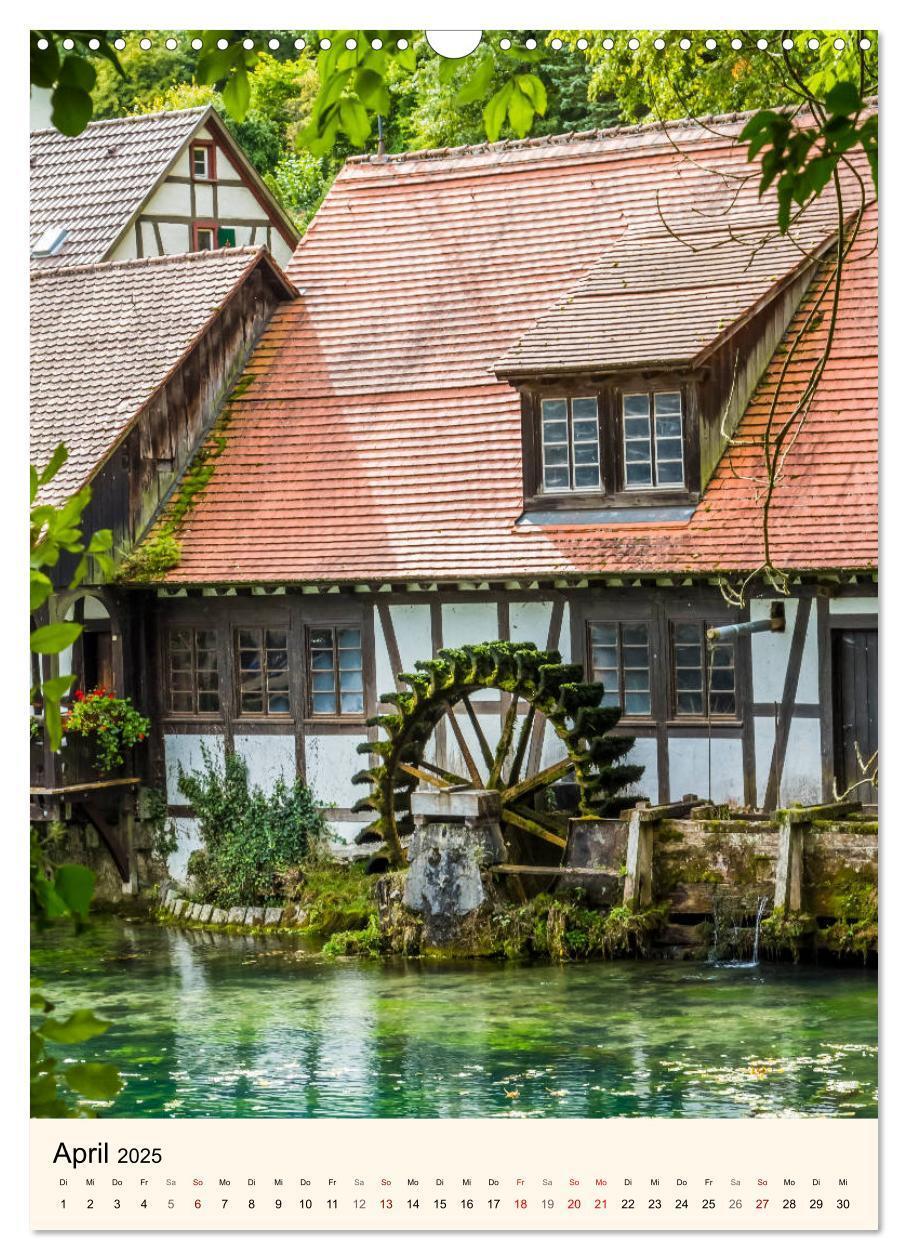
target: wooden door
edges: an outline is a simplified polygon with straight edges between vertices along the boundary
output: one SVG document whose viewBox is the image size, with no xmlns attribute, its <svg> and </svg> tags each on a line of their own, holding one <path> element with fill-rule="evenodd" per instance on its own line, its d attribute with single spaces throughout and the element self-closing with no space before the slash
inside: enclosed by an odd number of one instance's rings
<svg viewBox="0 0 908 1260">
<path fill-rule="evenodd" d="M 878 633 L 876 629 L 848 628 L 832 629 L 834 771 L 837 791 L 841 794 L 847 785 L 858 783 L 868 773 L 861 768 L 878 749 Z M 877 802 L 877 788 L 869 783 L 863 783 L 851 798 L 868 803 Z"/>
</svg>

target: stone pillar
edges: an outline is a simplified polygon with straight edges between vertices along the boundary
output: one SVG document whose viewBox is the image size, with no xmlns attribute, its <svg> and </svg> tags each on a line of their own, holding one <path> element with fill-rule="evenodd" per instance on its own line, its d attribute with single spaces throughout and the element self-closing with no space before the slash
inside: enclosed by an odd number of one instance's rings
<svg viewBox="0 0 908 1260">
<path fill-rule="evenodd" d="M 802 880 L 804 840 L 806 825 L 802 822 L 794 819 L 790 813 L 785 813 L 779 829 L 778 853 L 776 867 L 774 902 L 774 909 L 787 913 L 800 913 L 802 900 Z"/>
<path fill-rule="evenodd" d="M 652 876 L 654 829 L 658 824 L 649 818 L 644 810 L 635 809 L 628 812 L 628 832 L 626 866 L 627 872 L 624 885 L 624 902 L 636 909 L 644 908 L 652 904 Z"/>
<path fill-rule="evenodd" d="M 409 867 L 404 888 L 403 905 L 423 918 L 427 942 L 441 943 L 454 938 L 463 919 L 480 908 L 487 898 L 481 870 L 504 860 L 505 850 L 500 824 L 500 798 L 497 792 L 471 790 L 420 790 L 413 793 L 411 807 L 416 827 L 408 846 Z"/>
</svg>

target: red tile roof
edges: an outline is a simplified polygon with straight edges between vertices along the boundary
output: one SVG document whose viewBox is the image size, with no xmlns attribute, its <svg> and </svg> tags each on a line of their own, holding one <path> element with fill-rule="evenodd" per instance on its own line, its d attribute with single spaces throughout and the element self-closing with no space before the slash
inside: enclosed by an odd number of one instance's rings
<svg viewBox="0 0 908 1260">
<path fill-rule="evenodd" d="M 30 292 L 30 462 L 44 468 L 59 443 L 66 444 L 68 460 L 42 494 L 51 502 L 61 501 L 86 482 L 223 307 L 231 295 L 259 265 L 271 269 L 290 294 L 294 292 L 264 247 L 241 247 L 229 249 L 33 271 Z"/>
<path fill-rule="evenodd" d="M 750 241 L 773 230 L 774 198 L 759 201 L 738 177 L 751 171 L 734 140 L 740 117 L 709 125 L 629 128 L 580 140 L 569 137 L 431 155 L 348 162 L 288 268 L 302 296 L 279 309 L 250 363 L 253 384 L 232 405 L 227 445 L 184 533 L 182 561 L 166 580 L 181 584 L 533 577 L 602 573 L 745 571 L 761 563 L 755 446 L 735 446 L 722 460 L 688 524 L 518 525 L 523 508 L 518 393 L 494 371 L 509 357 L 544 348 L 546 320 L 564 337 L 572 292 L 598 294 L 611 251 L 650 316 L 635 322 L 629 300 L 596 354 L 623 340 L 634 354 L 690 356 L 798 263 L 785 247 L 771 246 L 744 269 L 736 262 L 730 287 L 722 284 L 729 229 Z M 801 570 L 866 569 L 876 564 L 876 252 L 869 219 L 849 264 L 834 351 L 775 498 L 772 529 L 776 562 Z M 739 440 L 758 438 L 774 376 L 820 281 L 815 280 L 738 429 Z M 823 340 L 822 325 L 807 333 L 798 347 L 798 377 L 804 378 Z M 826 233 L 831 221 L 825 209 L 803 227 L 806 249 Z M 599 303 L 589 333 L 594 338 L 609 303 Z M 679 321 L 673 296 L 697 318 Z M 666 223 L 687 245 L 666 245 Z M 648 239 L 651 247 L 631 251 L 628 242 Z M 653 339 L 654 318 L 669 310 Z"/>
</svg>

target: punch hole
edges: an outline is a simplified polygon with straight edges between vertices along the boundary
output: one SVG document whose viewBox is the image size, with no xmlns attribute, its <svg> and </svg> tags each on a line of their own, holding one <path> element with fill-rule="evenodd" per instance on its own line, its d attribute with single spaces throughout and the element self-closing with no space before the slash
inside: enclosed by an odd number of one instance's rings
<svg viewBox="0 0 908 1260">
<path fill-rule="evenodd" d="M 482 39 L 483 31 L 453 31 L 433 30 L 424 32 L 426 39 L 430 47 L 440 56 L 452 59 L 459 59 L 469 55 L 477 49 Z"/>
</svg>

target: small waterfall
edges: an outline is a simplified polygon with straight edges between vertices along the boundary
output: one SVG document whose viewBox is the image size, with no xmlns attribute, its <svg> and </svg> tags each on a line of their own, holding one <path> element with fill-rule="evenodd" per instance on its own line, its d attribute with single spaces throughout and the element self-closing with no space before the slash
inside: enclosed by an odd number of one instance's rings
<svg viewBox="0 0 908 1260">
<path fill-rule="evenodd" d="M 764 914 L 769 899 L 765 896 L 761 896 L 757 901 L 754 940 L 752 958 L 752 964 L 756 966 L 759 962 L 759 949 L 760 927 L 761 920 Z"/>
</svg>

